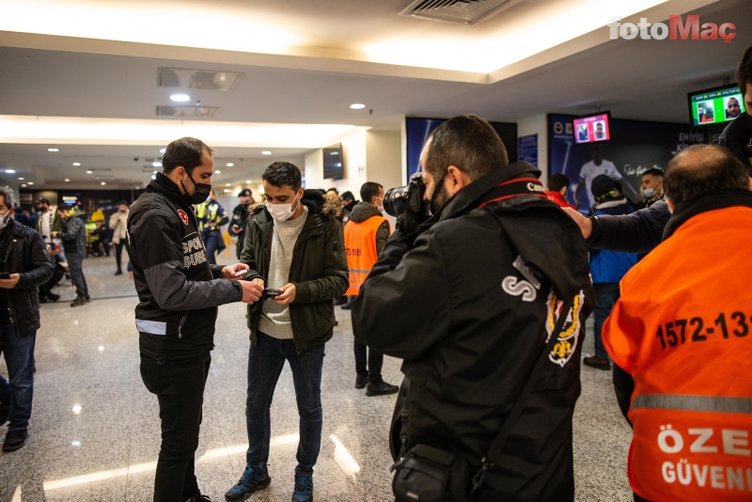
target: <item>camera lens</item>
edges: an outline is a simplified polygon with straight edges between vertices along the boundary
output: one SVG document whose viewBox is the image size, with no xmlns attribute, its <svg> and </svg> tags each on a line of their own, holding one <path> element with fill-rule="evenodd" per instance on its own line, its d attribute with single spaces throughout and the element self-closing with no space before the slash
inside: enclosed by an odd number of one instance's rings
<svg viewBox="0 0 752 502">
<path fill-rule="evenodd" d="M 403 186 L 401 187 L 391 188 L 385 193 L 383 203 L 384 210 L 391 216 L 396 217 L 404 212 L 407 204 L 406 195 L 408 186 Z"/>
</svg>

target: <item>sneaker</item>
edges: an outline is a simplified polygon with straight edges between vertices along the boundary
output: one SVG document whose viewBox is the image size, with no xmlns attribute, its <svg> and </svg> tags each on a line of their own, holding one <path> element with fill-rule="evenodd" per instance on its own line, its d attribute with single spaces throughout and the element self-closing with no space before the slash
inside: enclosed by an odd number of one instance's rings
<svg viewBox="0 0 752 502">
<path fill-rule="evenodd" d="M 83 297 L 77 297 L 71 302 L 70 306 L 73 307 L 82 306 L 87 302 L 85 298 Z"/>
<path fill-rule="evenodd" d="M 356 376 L 355 387 L 357 389 L 361 389 L 365 388 L 368 382 L 368 374 L 364 374 L 366 375 L 358 375 Z"/>
<path fill-rule="evenodd" d="M 292 497 L 292 502 L 313 502 L 313 484 L 312 475 L 308 474 L 303 475 L 295 475 L 295 485 Z"/>
<path fill-rule="evenodd" d="M 225 499 L 229 501 L 243 500 L 256 491 L 267 487 L 271 481 L 270 477 L 266 471 L 262 477 L 255 475 L 253 468 L 247 465 L 240 479 L 237 484 L 228 490 L 225 494 Z"/>
<path fill-rule="evenodd" d="M 2 448 L 2 452 L 10 452 L 15 451 L 23 447 L 27 440 L 28 436 L 26 429 L 18 429 L 16 430 L 10 430 L 6 435 Z"/>
<path fill-rule="evenodd" d="M 398 386 L 389 384 L 383 381 L 377 383 L 368 383 L 366 391 L 366 396 L 375 396 L 393 394 L 397 393 L 399 390 Z"/>
<path fill-rule="evenodd" d="M 608 359 L 599 357 L 600 356 L 592 355 L 594 356 L 583 357 L 583 363 L 588 366 L 607 371 L 611 369 L 610 363 Z"/>
</svg>

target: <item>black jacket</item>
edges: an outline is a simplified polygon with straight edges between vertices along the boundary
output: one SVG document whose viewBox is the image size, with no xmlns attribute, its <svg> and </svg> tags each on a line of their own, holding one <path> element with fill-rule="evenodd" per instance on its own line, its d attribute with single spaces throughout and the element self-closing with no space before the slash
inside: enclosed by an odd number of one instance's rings
<svg viewBox="0 0 752 502">
<path fill-rule="evenodd" d="M 575 223 L 545 196 L 533 165 L 518 163 L 478 179 L 458 193 L 415 240 L 398 229 L 388 241 L 352 308 L 354 335 L 373 349 L 404 359 L 402 370 L 411 382 L 407 402 L 407 446 L 425 443 L 460 454 L 477 468 L 543 350 L 548 336 L 546 324 L 554 298 L 580 298 L 578 324 L 584 319 L 581 291 L 589 288 L 587 249 Z M 560 346 L 560 352 L 541 374 L 503 451 L 509 461 L 488 472 L 478 500 L 572 500 L 574 495 L 572 453 L 572 416 L 579 389 L 580 354 L 583 333 L 575 324 L 571 337 Z M 512 179 L 521 179 L 504 186 L 499 184 Z"/>
<path fill-rule="evenodd" d="M 328 210 L 326 203 L 324 212 L 315 204 L 304 198 L 302 202 L 309 208 L 307 219 L 295 243 L 290 270 L 289 279 L 296 287 L 296 299 L 289 305 L 294 344 L 298 353 L 320 346 L 332 338 L 335 321 L 333 299 L 344 294 L 349 284 L 349 275 L 344 247 L 342 225 L 335 219 L 333 210 Z M 248 278 L 261 277 L 266 284 L 268 278 L 274 222 L 265 207 L 261 204 L 254 211 L 247 223 L 244 246 L 240 261 L 249 265 L 251 272 Z M 248 325 L 252 343 L 256 343 L 258 323 L 261 315 L 261 303 L 249 305 Z"/>
<path fill-rule="evenodd" d="M 747 111 L 735 119 L 725 127 L 718 140 L 718 144 L 726 147 L 747 167 L 752 177 L 752 118 Z"/>
<path fill-rule="evenodd" d="M 54 265 L 51 258 L 47 256 L 45 244 L 37 231 L 12 220 L 9 220 L 10 232 L 8 244 L 2 257 L 2 272 L 20 273 L 20 280 L 13 289 L 7 290 L 9 312 L 11 321 L 17 326 L 17 331 L 21 336 L 26 335 L 39 329 L 40 325 L 38 286 L 44 283 L 52 276 Z"/>
<path fill-rule="evenodd" d="M 140 300 L 135 310 L 136 321 L 140 336 L 140 351 L 143 356 L 155 359 L 183 359 L 203 356 L 213 348 L 213 338 L 218 305 L 242 300 L 242 290 L 239 282 L 220 278 L 222 265 L 209 266 L 192 207 L 169 178 L 160 173 L 131 207 L 128 219 L 128 251 L 133 267 L 135 285 Z"/>
<path fill-rule="evenodd" d="M 63 248 L 65 253 L 74 254 L 79 254 L 85 257 L 86 251 L 86 225 L 87 215 L 81 212 L 77 212 L 61 221 L 62 229 L 59 236 L 62 241 Z"/>
</svg>

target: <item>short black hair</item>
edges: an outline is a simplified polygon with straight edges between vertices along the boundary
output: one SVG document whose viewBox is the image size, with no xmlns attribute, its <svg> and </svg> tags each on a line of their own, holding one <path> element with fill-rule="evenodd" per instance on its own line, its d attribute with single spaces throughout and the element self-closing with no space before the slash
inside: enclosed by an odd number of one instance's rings
<svg viewBox="0 0 752 502">
<path fill-rule="evenodd" d="M 380 192 L 383 188 L 383 186 L 377 183 L 373 182 L 366 182 L 361 186 L 360 195 L 363 202 L 371 203 L 371 199 L 378 196 Z"/>
<path fill-rule="evenodd" d="M 733 153 L 724 147 L 716 145 L 706 145 L 702 144 L 688 147 L 677 154 L 668 164 L 663 184 L 666 196 L 676 205 L 694 200 L 708 193 L 729 190 L 749 190 L 749 175 L 747 169 Z"/>
<path fill-rule="evenodd" d="M 298 190 L 302 186 L 301 173 L 298 167 L 291 163 L 283 161 L 277 161 L 267 167 L 262 176 L 262 180 L 267 181 L 272 185 L 276 187 L 280 187 L 284 185 L 290 185 L 294 190 Z"/>
<path fill-rule="evenodd" d="M 569 187 L 570 183 L 569 179 L 566 175 L 559 173 L 552 175 L 549 179 L 548 186 L 550 191 L 559 191 L 565 187 Z"/>
<path fill-rule="evenodd" d="M 641 176 L 648 175 L 657 176 L 655 177 L 663 178 L 664 176 L 664 171 L 658 168 L 651 168 L 644 171 L 641 175 Z"/>
<path fill-rule="evenodd" d="M 431 144 L 426 157 L 426 165 L 422 167 L 430 172 L 432 176 L 437 177 L 444 175 L 450 165 L 454 165 L 466 173 L 471 180 L 475 180 L 495 169 L 502 168 L 508 165 L 508 156 L 505 146 L 492 126 L 484 119 L 478 116 L 470 114 L 453 117 L 439 125 L 430 135 Z"/>
<path fill-rule="evenodd" d="M 341 199 L 344 200 L 354 201 L 355 200 L 354 196 L 351 191 L 346 191 L 341 194 Z"/>
<path fill-rule="evenodd" d="M 192 137 L 184 137 L 170 143 L 166 148 L 162 161 L 163 173 L 168 174 L 179 166 L 183 166 L 189 174 L 198 166 L 202 164 L 202 158 L 204 154 L 211 155 L 214 151 L 200 140 Z"/>
<path fill-rule="evenodd" d="M 746 85 L 752 85 L 752 46 L 747 48 L 738 64 L 736 74 L 736 79 L 743 96 L 746 95 Z"/>
<path fill-rule="evenodd" d="M 128 203 L 126 201 L 122 200 L 120 201 L 119 201 L 117 205 L 119 206 L 120 205 L 124 205 L 128 206 Z"/>
</svg>

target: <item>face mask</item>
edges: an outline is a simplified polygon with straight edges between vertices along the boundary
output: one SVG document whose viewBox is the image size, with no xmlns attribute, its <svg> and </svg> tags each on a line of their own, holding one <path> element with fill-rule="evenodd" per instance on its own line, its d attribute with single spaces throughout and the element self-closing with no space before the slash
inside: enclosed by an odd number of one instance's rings
<svg viewBox="0 0 752 502">
<path fill-rule="evenodd" d="M 11 219 L 11 213 L 9 210 L 1 217 L 0 218 L 0 230 L 4 229 L 9 223 Z"/>
<path fill-rule="evenodd" d="M 211 189 L 211 184 L 196 183 L 189 172 L 189 177 L 193 183 L 195 188 L 195 192 L 189 195 L 187 190 L 181 180 L 181 186 L 185 192 L 184 197 L 192 204 L 200 204 L 208 199 L 210 195 Z"/>
<path fill-rule="evenodd" d="M 295 211 L 292 208 L 293 204 L 297 198 L 297 196 L 293 199 L 293 203 L 285 204 L 273 204 L 268 201 L 267 200 L 265 204 L 268 211 L 271 215 L 274 220 L 280 222 L 286 221 L 290 219 Z"/>
<path fill-rule="evenodd" d="M 646 188 L 644 189 L 643 190 L 643 194 L 646 199 L 648 199 L 652 198 L 655 194 L 655 189 L 653 188 Z"/>
</svg>

